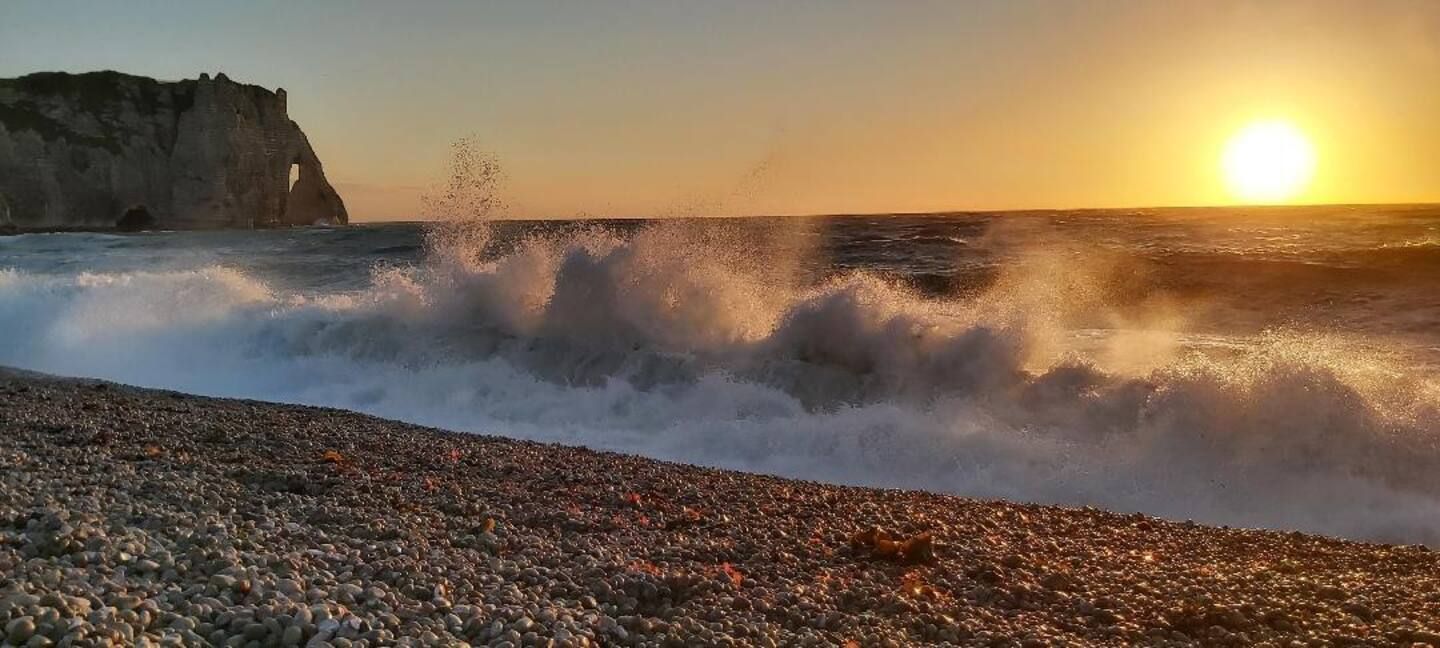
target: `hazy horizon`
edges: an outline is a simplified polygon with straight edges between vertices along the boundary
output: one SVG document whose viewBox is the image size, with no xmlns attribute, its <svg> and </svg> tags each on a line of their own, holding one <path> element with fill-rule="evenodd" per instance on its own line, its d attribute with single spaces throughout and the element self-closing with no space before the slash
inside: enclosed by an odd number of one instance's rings
<svg viewBox="0 0 1440 648">
<path fill-rule="evenodd" d="M 1318 210 L 1357 210 L 1369 208 L 1416 210 L 1425 210 L 1440 207 L 1440 202 L 1394 202 L 1390 203 L 1310 203 L 1254 204 L 1174 205 L 1137 205 L 1094 207 L 1031 207 L 1007 209 L 951 209 L 928 211 L 817 212 L 811 213 L 741 213 L 714 215 L 701 214 L 672 216 L 633 215 L 621 213 L 609 214 L 574 214 L 554 216 L 515 214 L 498 214 L 489 220 L 502 221 L 595 220 L 654 220 L 658 218 L 679 219 L 814 218 L 854 218 L 895 216 L 899 217 L 914 216 L 918 217 L 1027 215 L 1034 214 L 1099 212 L 1208 211 L 1231 210 L 1293 211 L 1299 214 L 1312 214 Z M 379 218 L 356 220 L 351 224 L 380 224 L 433 223 L 435 219 L 421 217 Z"/>
<path fill-rule="evenodd" d="M 468 135 L 501 161 L 508 218 L 636 217 L 960 212 L 1241 204 L 1221 173 L 1219 159 L 1232 133 L 1257 120 L 1282 120 L 1303 132 L 1316 157 L 1312 177 L 1281 201 L 1296 204 L 1425 204 L 1440 198 L 1440 3 L 1404 0 L 1365 4 L 1326 0 L 1275 3 L 1236 0 L 1206 4 L 1065 2 L 864 4 L 608 5 L 430 3 L 412 8 L 379 4 L 132 4 L 16 2 L 0 6 L 0 76 L 109 69 L 172 80 L 222 72 L 238 81 L 288 90 L 291 115 L 308 134 L 356 221 L 418 219 L 419 195 L 443 176 L 451 142 Z"/>
</svg>

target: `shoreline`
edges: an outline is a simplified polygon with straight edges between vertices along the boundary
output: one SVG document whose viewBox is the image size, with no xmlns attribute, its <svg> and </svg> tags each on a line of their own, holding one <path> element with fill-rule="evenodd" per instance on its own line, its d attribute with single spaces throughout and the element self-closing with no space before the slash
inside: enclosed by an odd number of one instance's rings
<svg viewBox="0 0 1440 648">
<path fill-rule="evenodd" d="M 203 397 L 0 368 L 0 561 L 0 643 L 20 645 L 237 645 L 807 645 L 1284 645 L 1289 641 L 1440 646 L 1440 555 L 1421 547 L 1372 544 L 1288 532 L 1219 528 L 1109 512 L 825 484 L 677 464 L 579 448 L 436 430 L 340 410 Z"/>
</svg>

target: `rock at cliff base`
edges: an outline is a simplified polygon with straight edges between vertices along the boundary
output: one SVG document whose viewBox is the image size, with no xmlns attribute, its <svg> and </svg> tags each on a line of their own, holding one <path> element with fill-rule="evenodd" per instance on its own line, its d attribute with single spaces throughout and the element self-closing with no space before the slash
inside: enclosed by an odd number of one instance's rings
<svg viewBox="0 0 1440 648">
<path fill-rule="evenodd" d="M 135 232 L 153 229 L 157 226 L 153 215 L 143 206 L 136 206 L 127 210 L 115 225 L 115 229 L 124 232 Z"/>
</svg>

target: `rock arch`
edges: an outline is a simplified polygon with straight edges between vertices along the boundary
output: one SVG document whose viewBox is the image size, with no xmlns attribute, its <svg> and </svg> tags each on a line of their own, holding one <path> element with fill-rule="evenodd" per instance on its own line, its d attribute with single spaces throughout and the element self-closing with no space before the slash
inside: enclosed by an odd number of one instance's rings
<svg viewBox="0 0 1440 648">
<path fill-rule="evenodd" d="M 281 223 L 289 225 L 340 225 L 348 222 L 348 215 L 338 194 L 325 178 L 320 162 L 306 142 L 286 166 L 285 177 L 288 189 Z M 292 184 L 289 180 L 292 167 L 298 167 L 298 176 Z"/>
</svg>

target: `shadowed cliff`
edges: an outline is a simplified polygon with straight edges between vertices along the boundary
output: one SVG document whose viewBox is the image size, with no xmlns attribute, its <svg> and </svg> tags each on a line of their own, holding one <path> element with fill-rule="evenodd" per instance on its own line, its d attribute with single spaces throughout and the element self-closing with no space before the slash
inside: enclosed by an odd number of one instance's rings
<svg viewBox="0 0 1440 648">
<path fill-rule="evenodd" d="M 95 228 L 138 229 L 240 228 L 348 223 L 348 216 L 341 198 L 325 178 L 322 165 L 301 128 L 287 116 L 286 93 L 233 82 L 223 74 L 170 83 L 108 71 L 81 74 L 39 73 L 0 81 L 0 228 L 33 229 Z M 299 174 L 292 186 L 292 167 Z"/>
</svg>

